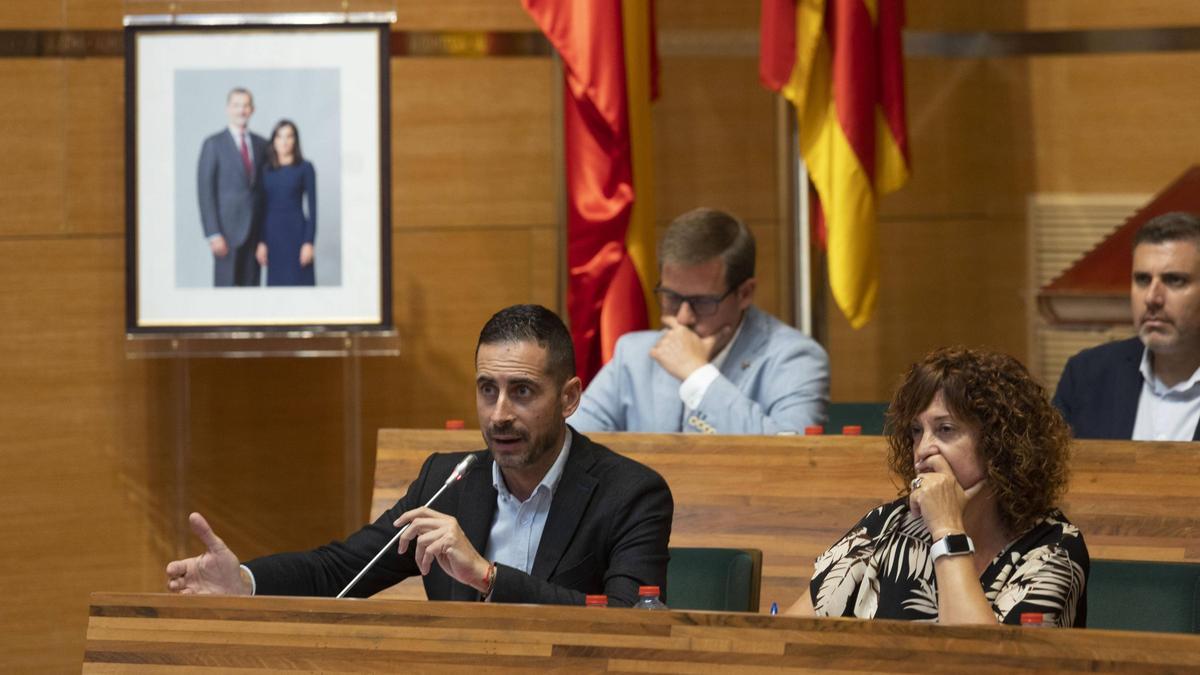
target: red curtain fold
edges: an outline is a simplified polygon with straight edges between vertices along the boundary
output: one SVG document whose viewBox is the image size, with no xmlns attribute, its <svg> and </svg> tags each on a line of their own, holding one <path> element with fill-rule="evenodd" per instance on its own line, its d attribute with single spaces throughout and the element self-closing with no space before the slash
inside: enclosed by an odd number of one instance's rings
<svg viewBox="0 0 1200 675">
<path fill-rule="evenodd" d="M 577 371 L 586 385 L 610 354 L 618 335 L 648 326 L 643 290 L 625 244 L 634 198 L 634 191 L 621 7 L 621 0 L 522 0 L 524 6 L 562 57 L 567 85 L 564 97 L 567 209 L 568 316 L 576 352 Z"/>
</svg>

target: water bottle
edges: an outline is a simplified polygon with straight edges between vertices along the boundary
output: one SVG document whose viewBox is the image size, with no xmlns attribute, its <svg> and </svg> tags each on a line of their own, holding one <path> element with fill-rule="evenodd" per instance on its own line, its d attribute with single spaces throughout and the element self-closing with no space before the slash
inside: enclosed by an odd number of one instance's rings
<svg viewBox="0 0 1200 675">
<path fill-rule="evenodd" d="M 1053 619 L 1054 615 L 1050 613 L 1032 612 L 1023 612 L 1020 616 L 1020 625 L 1023 627 L 1057 627 Z"/>
<path fill-rule="evenodd" d="M 659 586 L 639 586 L 639 598 L 632 608 L 636 609 L 657 610 L 665 610 L 669 608 L 659 599 L 660 591 Z"/>
<path fill-rule="evenodd" d="M 606 595 L 589 595 L 591 594 L 585 596 L 585 607 L 608 607 L 608 599 Z"/>
</svg>

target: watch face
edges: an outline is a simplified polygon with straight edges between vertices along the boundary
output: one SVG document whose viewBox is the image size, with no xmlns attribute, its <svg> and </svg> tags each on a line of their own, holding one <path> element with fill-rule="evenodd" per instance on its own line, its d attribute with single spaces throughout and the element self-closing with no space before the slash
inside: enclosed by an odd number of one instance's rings
<svg viewBox="0 0 1200 675">
<path fill-rule="evenodd" d="M 972 553 L 973 547 L 969 538 L 966 534 L 951 534 L 945 536 L 943 540 L 946 544 L 946 550 L 948 554 L 953 555 Z"/>
</svg>

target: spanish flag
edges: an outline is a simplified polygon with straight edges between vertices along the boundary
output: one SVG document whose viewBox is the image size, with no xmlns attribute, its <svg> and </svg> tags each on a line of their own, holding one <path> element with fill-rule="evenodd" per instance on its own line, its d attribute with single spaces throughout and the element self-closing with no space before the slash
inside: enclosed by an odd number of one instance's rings
<svg viewBox="0 0 1200 675">
<path fill-rule="evenodd" d="M 648 327 L 648 313 L 657 271 L 654 249 L 653 175 L 650 102 L 657 91 L 657 56 L 654 44 L 653 2 L 643 0 L 522 0 L 523 5 L 562 57 L 566 81 L 564 107 L 567 207 L 568 314 L 576 353 L 577 371 L 585 384 L 612 355 L 616 339 L 623 333 Z"/>
<path fill-rule="evenodd" d="M 901 188 L 909 176 L 909 157 L 905 124 L 902 50 L 903 0 L 762 0 L 760 55 L 760 81 L 792 101 L 797 111 L 800 153 L 805 162 L 824 217 L 830 288 L 838 306 L 856 330 L 866 324 L 872 315 L 878 296 L 878 258 L 876 236 L 876 206 L 878 197 Z"/>
</svg>

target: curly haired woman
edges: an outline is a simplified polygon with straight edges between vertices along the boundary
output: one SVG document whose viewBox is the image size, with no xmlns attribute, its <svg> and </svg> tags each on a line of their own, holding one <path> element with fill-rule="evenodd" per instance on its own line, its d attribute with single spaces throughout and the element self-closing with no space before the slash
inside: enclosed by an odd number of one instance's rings
<svg viewBox="0 0 1200 675">
<path fill-rule="evenodd" d="M 1040 614 L 1040 623 L 1079 628 L 1086 624 L 1085 590 L 1090 560 L 1081 532 L 1055 507 L 1067 483 L 1070 431 L 1042 389 L 1017 360 L 1007 355 L 958 348 L 937 349 L 908 370 L 888 409 L 889 466 L 907 485 L 900 499 L 875 508 L 817 560 L 809 589 L 789 610 L 791 614 L 920 620 L 959 624 L 1020 623 L 1022 614 Z"/>
</svg>

